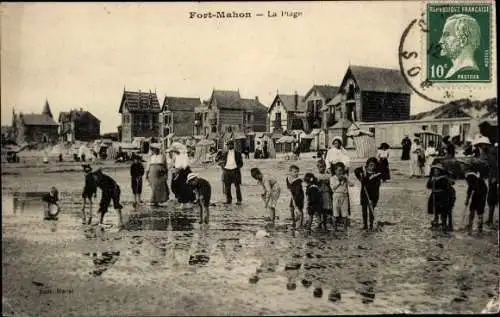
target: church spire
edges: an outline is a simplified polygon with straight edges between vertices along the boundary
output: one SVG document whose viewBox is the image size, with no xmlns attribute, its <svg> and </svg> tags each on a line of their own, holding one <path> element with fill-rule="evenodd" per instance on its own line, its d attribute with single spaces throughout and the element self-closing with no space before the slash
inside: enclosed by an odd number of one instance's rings
<svg viewBox="0 0 500 317">
<path fill-rule="evenodd" d="M 52 112 L 51 112 L 49 104 L 47 99 L 46 99 L 44 107 L 42 113 L 43 114 L 50 116 L 52 119 L 53 117 Z"/>
</svg>

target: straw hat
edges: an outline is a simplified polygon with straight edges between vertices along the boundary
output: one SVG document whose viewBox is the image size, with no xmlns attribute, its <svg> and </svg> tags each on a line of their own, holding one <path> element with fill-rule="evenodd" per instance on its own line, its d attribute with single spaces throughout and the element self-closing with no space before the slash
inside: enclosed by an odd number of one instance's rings
<svg viewBox="0 0 500 317">
<path fill-rule="evenodd" d="M 190 182 L 189 181 L 198 177 L 198 174 L 194 173 L 189 173 L 191 174 L 188 174 L 186 182 Z"/>
<path fill-rule="evenodd" d="M 435 168 L 439 169 L 443 171 L 445 171 L 445 170 L 444 166 L 440 163 L 437 163 L 433 165 L 432 164 L 431 169 Z"/>
<path fill-rule="evenodd" d="M 490 145 L 491 145 L 491 144 L 488 138 L 487 138 L 483 136 L 480 136 L 473 141 L 473 145 L 485 144 Z"/>
</svg>

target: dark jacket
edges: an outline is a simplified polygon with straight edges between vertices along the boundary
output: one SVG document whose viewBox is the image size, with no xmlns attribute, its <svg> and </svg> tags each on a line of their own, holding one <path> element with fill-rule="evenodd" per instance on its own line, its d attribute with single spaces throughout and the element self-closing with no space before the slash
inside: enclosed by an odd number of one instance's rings
<svg viewBox="0 0 500 317">
<path fill-rule="evenodd" d="M 145 172 L 145 171 L 144 167 L 142 163 L 132 163 L 130 169 L 130 173 L 131 177 L 135 178 L 139 178 L 143 176 Z"/>
<path fill-rule="evenodd" d="M 302 185 L 302 179 L 298 178 L 291 180 L 287 177 L 286 180 L 287 187 L 290 191 L 292 196 L 290 203 L 290 207 L 295 207 L 295 205 L 301 210 L 303 209 L 304 205 L 304 191 Z"/>
<path fill-rule="evenodd" d="M 235 160 L 237 167 L 237 169 L 241 169 L 243 165 L 243 161 L 241 152 L 234 150 L 235 152 Z M 224 152 L 221 163 L 220 163 L 223 168 L 226 166 L 228 154 L 228 151 Z"/>
<path fill-rule="evenodd" d="M 314 214 L 322 211 L 323 209 L 322 194 L 318 186 L 319 185 L 314 184 L 312 185 L 308 185 L 306 189 L 307 201 L 307 211 L 309 215 L 313 215 Z"/>
<path fill-rule="evenodd" d="M 485 208 L 488 190 L 485 180 L 483 178 L 479 177 L 475 174 L 470 174 L 466 176 L 467 185 L 468 184 L 466 201 L 470 202 L 470 211 L 479 211 L 479 213 L 483 212 Z"/>
<path fill-rule="evenodd" d="M 85 200 L 86 198 L 91 199 L 96 196 L 97 190 L 97 185 L 92 176 L 92 173 L 89 173 L 85 175 L 85 183 L 82 195 L 82 196 Z"/>
<path fill-rule="evenodd" d="M 376 207 L 379 199 L 379 194 L 382 174 L 377 171 L 373 173 L 368 173 L 365 167 L 359 167 L 354 170 L 354 173 L 357 179 L 361 182 L 361 186 L 360 199 L 361 205 L 369 205 L 370 200 L 373 207 Z"/>
<path fill-rule="evenodd" d="M 439 213 L 446 212 L 450 212 L 453 207 L 454 199 L 455 192 L 452 186 L 450 179 L 446 176 L 441 176 L 437 178 L 431 177 L 430 176 L 427 182 L 427 188 L 432 190 L 428 202 L 428 213 L 431 214 L 435 212 Z"/>
</svg>

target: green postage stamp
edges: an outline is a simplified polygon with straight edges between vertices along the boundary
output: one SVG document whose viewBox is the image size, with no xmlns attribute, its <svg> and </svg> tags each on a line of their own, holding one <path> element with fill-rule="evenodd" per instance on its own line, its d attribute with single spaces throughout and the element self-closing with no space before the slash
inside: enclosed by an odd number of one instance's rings
<svg viewBox="0 0 500 317">
<path fill-rule="evenodd" d="M 427 38 L 427 77 L 430 82 L 461 82 L 465 83 L 476 82 L 491 82 L 491 41 L 490 37 L 492 9 L 490 4 L 479 3 L 459 4 L 447 4 L 433 3 L 427 5 L 427 23 L 428 27 Z"/>
</svg>

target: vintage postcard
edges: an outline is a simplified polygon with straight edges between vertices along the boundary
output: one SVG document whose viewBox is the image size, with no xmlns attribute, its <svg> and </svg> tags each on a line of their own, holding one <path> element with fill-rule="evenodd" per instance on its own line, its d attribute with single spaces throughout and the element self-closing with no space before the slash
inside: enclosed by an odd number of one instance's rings
<svg viewBox="0 0 500 317">
<path fill-rule="evenodd" d="M 500 311 L 500 275 L 498 189 L 497 21 L 495 0 L 420 1 L 187 2 L 43 3 L 1 2 L 0 7 L 0 34 L 2 234 L 2 316 L 102 316 L 414 314 L 430 313 L 445 314 L 493 313 Z"/>
</svg>

